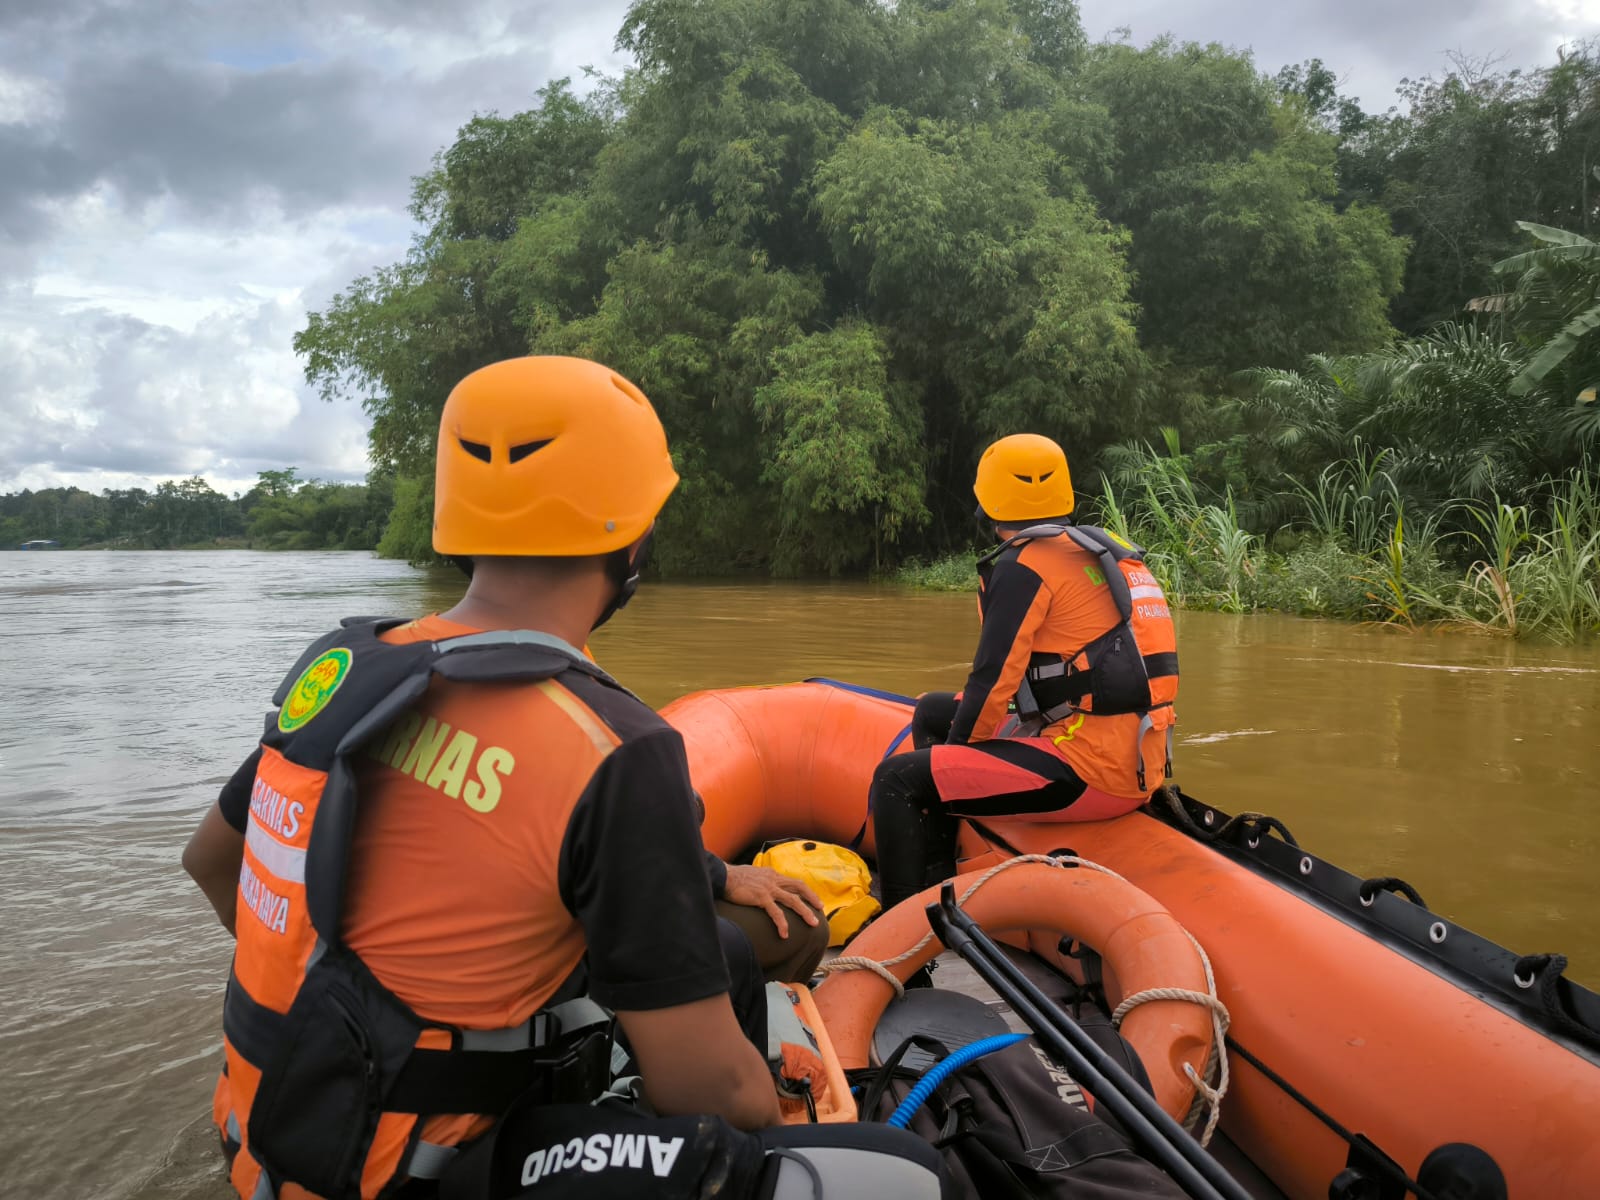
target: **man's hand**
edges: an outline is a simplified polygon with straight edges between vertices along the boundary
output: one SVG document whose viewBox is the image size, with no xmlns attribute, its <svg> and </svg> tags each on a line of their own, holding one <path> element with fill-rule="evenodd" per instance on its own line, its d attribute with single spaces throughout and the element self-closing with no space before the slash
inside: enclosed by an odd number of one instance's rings
<svg viewBox="0 0 1600 1200">
<path fill-rule="evenodd" d="M 788 921 L 782 909 L 787 908 L 798 914 L 808 925 L 817 926 L 823 905 L 811 888 L 803 881 L 786 876 L 770 868 L 745 865 L 728 864 L 723 898 L 731 903 L 763 909 L 770 917 L 781 938 L 788 938 Z"/>
</svg>

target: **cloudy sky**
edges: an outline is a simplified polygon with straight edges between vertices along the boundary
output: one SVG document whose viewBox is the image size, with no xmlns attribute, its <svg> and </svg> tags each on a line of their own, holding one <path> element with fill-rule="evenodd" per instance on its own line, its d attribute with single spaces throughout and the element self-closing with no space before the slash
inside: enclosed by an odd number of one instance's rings
<svg viewBox="0 0 1600 1200">
<path fill-rule="evenodd" d="M 304 319 L 357 275 L 400 257 L 413 230 L 405 210 L 411 180 L 474 111 L 518 111 L 544 82 L 588 64 L 613 71 L 623 65 L 611 46 L 627 0 L 0 0 L 0 491 L 73 483 L 96 491 L 200 473 L 223 491 L 243 490 L 260 470 L 296 465 L 304 476 L 358 480 L 365 472 L 365 420 L 356 403 L 324 404 L 307 390 L 289 341 Z M 1370 111 L 1389 107 L 1397 79 L 1441 70 L 1445 51 L 1504 55 L 1507 66 L 1548 63 L 1561 42 L 1600 32 L 1600 0 L 1081 0 L 1086 29 L 1095 39 L 1126 27 L 1140 44 L 1161 33 L 1252 48 L 1264 70 L 1320 55 Z"/>
</svg>

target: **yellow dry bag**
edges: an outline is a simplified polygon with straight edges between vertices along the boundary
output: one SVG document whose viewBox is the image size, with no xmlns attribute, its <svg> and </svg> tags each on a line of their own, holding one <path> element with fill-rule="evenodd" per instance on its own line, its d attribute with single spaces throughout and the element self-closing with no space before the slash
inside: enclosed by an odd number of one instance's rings
<svg viewBox="0 0 1600 1200">
<path fill-rule="evenodd" d="M 857 854 L 843 846 L 815 841 L 790 840 L 774 844 L 754 857 L 753 865 L 768 867 L 784 875 L 806 881 L 821 900 L 829 926 L 831 946 L 841 946 L 881 909 L 881 904 L 870 893 L 871 874 L 866 862 Z"/>
</svg>

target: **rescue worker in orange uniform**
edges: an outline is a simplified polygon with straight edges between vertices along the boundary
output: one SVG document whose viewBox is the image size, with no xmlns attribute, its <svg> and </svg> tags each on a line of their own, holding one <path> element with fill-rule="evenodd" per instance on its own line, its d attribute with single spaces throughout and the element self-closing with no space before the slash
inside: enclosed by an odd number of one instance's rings
<svg viewBox="0 0 1600 1200">
<path fill-rule="evenodd" d="M 644 1195 L 669 1183 L 692 1196 L 707 1179 L 733 1196 L 763 1168 L 764 1141 L 735 1132 L 775 1125 L 781 1115 L 765 1056 L 764 994 L 748 941 L 718 921 L 681 736 L 585 657 L 578 647 L 632 596 L 658 512 L 677 483 L 660 420 L 637 387 L 596 362 L 535 356 L 492 364 L 464 378 L 443 406 L 437 452 L 434 548 L 472 564 L 469 590 L 451 611 L 406 622 L 352 621 L 312 645 L 279 688 L 260 748 L 231 780 L 190 841 L 183 861 L 237 940 L 223 1018 L 225 1061 L 213 1112 L 241 1199 L 431 1197 L 472 1138 L 498 1156 L 517 1113 L 515 1164 L 481 1167 L 484 1179 L 520 1174 L 522 1185 L 580 1166 L 595 1195 Z M 610 1080 L 613 1012 L 659 1120 L 623 1124 L 590 1104 Z M 729 993 L 754 988 L 738 1015 Z"/>
<path fill-rule="evenodd" d="M 1015 815 L 1046 821 L 1100 820 L 1129 812 L 1143 804 L 1169 773 L 1169 735 L 1177 689 L 1176 639 L 1166 598 L 1135 548 L 1101 529 L 1071 523 L 1075 503 L 1066 456 L 1057 442 L 1038 434 L 1017 434 L 991 444 L 980 459 L 974 489 L 981 519 L 992 525 L 1002 544 L 980 561 L 982 632 L 964 691 L 922 696 L 913 715 L 911 751 L 884 759 L 875 772 L 869 794 L 885 908 L 955 874 L 957 817 Z"/>
</svg>

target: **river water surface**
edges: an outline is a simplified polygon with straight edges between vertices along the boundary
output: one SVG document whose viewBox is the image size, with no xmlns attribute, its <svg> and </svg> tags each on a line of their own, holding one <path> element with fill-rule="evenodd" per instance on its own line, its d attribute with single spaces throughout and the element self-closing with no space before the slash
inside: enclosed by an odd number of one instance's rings
<svg viewBox="0 0 1600 1200">
<path fill-rule="evenodd" d="M 462 587 L 455 572 L 422 572 L 360 554 L 150 553 L 0 554 L 0 1104 L 0 1197 L 216 1196 L 215 1146 L 203 1121 L 218 1058 L 220 1002 L 231 944 L 177 864 L 189 831 L 252 744 L 275 683 L 308 641 L 347 614 L 416 614 L 450 605 Z M 1177 777 L 1187 790 L 1228 810 L 1266 810 L 1286 820 L 1304 846 L 1358 873 L 1405 876 L 1437 911 L 1521 952 L 1558 950 L 1571 956 L 1570 977 L 1600 987 L 1600 648 L 1553 648 L 1262 616 L 1179 614 L 1183 673 Z M 977 628 L 973 599 L 866 584 L 652 584 L 593 644 L 601 663 L 653 705 L 695 689 L 831 676 L 909 693 L 960 686 Z"/>
</svg>

